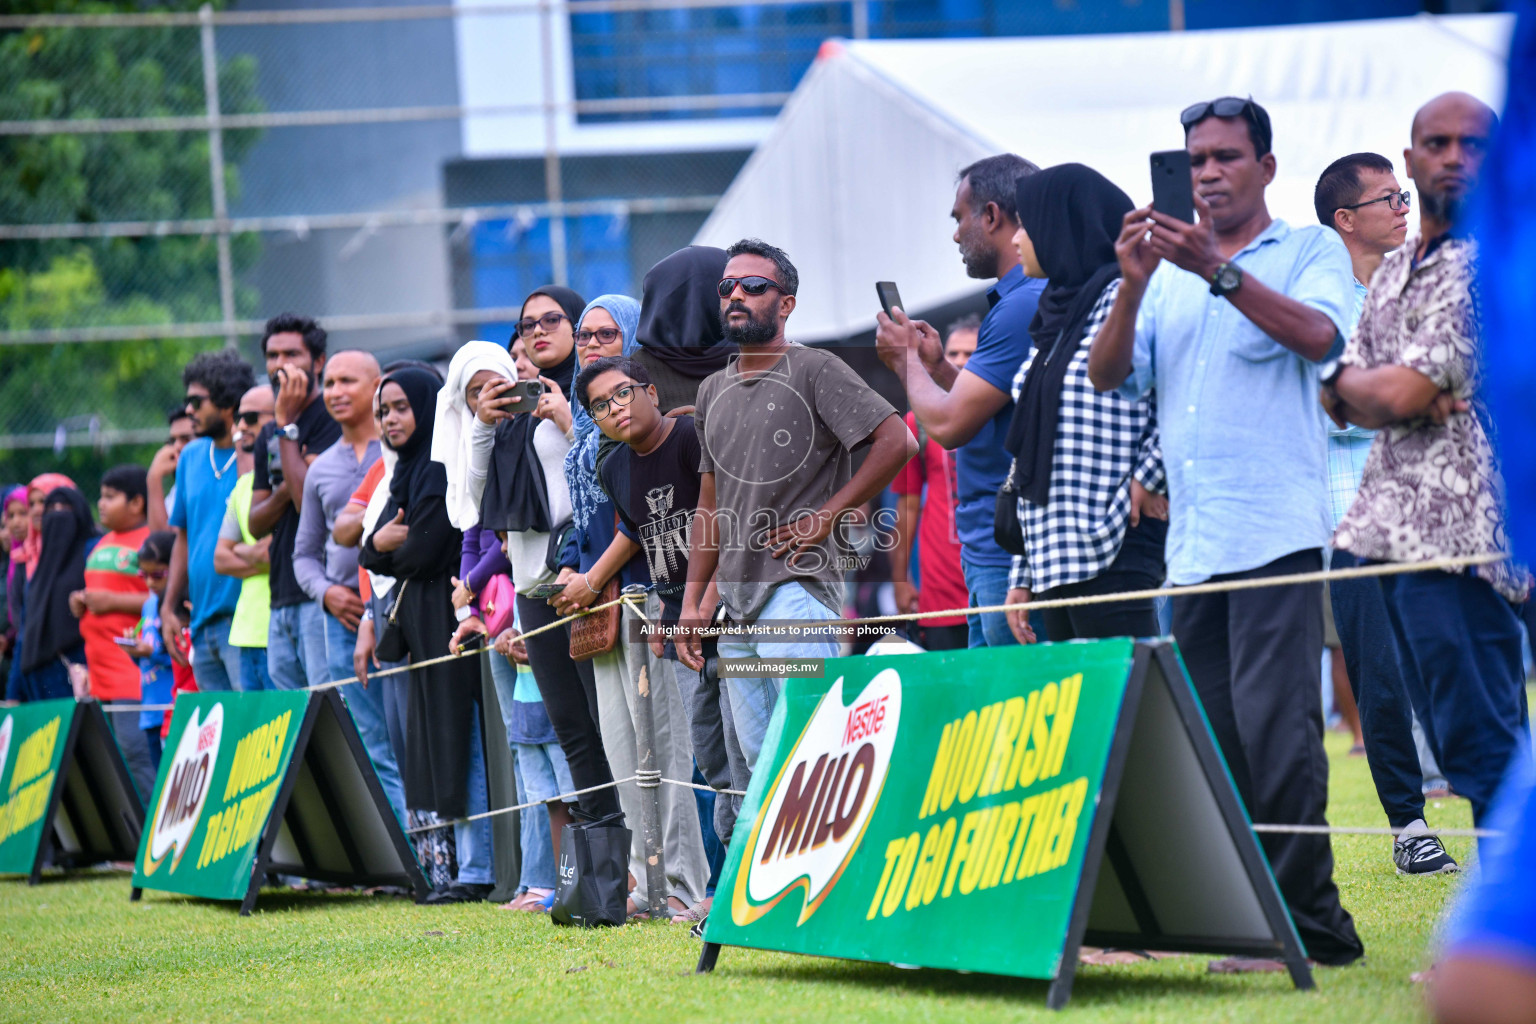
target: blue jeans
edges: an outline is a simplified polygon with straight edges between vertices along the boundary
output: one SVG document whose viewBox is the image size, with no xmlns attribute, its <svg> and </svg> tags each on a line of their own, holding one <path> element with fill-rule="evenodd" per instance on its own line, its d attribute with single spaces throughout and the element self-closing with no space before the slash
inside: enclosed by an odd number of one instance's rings
<svg viewBox="0 0 1536 1024">
<path fill-rule="evenodd" d="M 972 608 L 1006 604 L 1011 566 L 981 565 L 962 555 L 962 569 L 969 595 L 968 606 Z M 1005 613 L 996 612 L 983 614 L 967 614 L 968 644 L 970 648 L 1016 645 L 1017 641 L 1009 628 Z M 1037 630 L 1038 639 L 1044 640 L 1045 636 Z"/>
<path fill-rule="evenodd" d="M 205 692 L 225 692 L 235 690 L 237 682 L 241 679 L 241 649 L 232 646 L 229 641 L 231 616 L 221 616 L 204 622 L 192 635 L 191 663 L 198 690 Z"/>
<path fill-rule="evenodd" d="M 367 686 L 352 684 L 336 688 L 350 711 L 361 740 L 369 755 L 384 793 L 399 819 L 404 823 L 406 808 L 402 783 L 390 739 L 381 680 L 375 680 Z M 348 679 L 354 676 L 353 656 L 358 634 L 321 608 L 327 653 L 328 681 Z"/>
<path fill-rule="evenodd" d="M 775 707 L 785 684 L 782 678 L 727 678 L 726 682 L 736 735 L 749 772 L 755 767 Z M 834 638 L 807 638 L 792 642 L 747 636 L 722 636 L 718 643 L 719 658 L 834 658 L 840 654 L 840 643 Z M 836 620 L 841 617 L 817 600 L 797 582 L 789 581 L 776 587 L 757 618 L 761 621 L 771 620 L 808 622 Z"/>
<path fill-rule="evenodd" d="M 532 744 L 510 742 L 513 758 L 518 804 L 549 798 L 575 789 L 564 753 L 558 743 Z M 544 807 L 528 808 L 520 813 L 521 888 L 554 889 L 557 878 L 549 816 Z M 511 711 L 517 679 L 516 666 L 507 658 L 493 653 L 490 658 L 492 675 L 506 728 L 510 734 L 512 726 Z"/>
<path fill-rule="evenodd" d="M 328 682 L 325 629 L 322 619 L 324 612 L 315 601 L 308 601 L 300 604 L 271 609 L 267 654 L 270 679 L 275 690 L 295 690 Z"/>
<path fill-rule="evenodd" d="M 240 687 L 243 692 L 254 692 L 274 689 L 268 670 L 267 649 L 263 647 L 239 647 L 240 671 Z"/>
<path fill-rule="evenodd" d="M 454 829 L 458 868 L 456 882 L 464 884 L 495 885 L 495 879 L 491 820 L 485 818 L 474 822 L 455 824 Z M 471 728 L 468 775 L 467 816 L 482 814 L 489 810 L 487 777 L 478 722 Z"/>
</svg>

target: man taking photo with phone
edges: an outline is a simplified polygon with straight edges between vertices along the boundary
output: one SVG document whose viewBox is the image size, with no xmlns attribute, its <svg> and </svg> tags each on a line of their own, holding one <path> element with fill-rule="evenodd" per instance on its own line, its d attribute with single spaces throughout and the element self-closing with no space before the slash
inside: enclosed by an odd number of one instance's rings
<svg viewBox="0 0 1536 1024">
<path fill-rule="evenodd" d="M 1155 388 L 1169 488 L 1168 579 L 1178 585 L 1319 571 L 1329 535 L 1325 431 L 1316 406 L 1321 362 L 1340 348 L 1354 302 L 1352 264 L 1339 236 L 1317 224 L 1295 229 L 1269 215 L 1264 195 L 1276 169 L 1269 115 L 1253 100 L 1227 97 L 1195 104 L 1182 113 L 1198 221 L 1192 225 L 1145 206 L 1126 215 L 1116 248 L 1123 275 L 1121 290 L 1091 349 L 1089 370 L 1094 386 L 1138 398 Z M 1326 825 L 1327 771 L 1318 673 L 1324 636 L 1320 586 L 1237 591 L 1175 599 L 1172 631 L 1251 820 L 1277 824 Z M 1327 835 L 1266 834 L 1262 842 L 1308 956 L 1321 964 L 1344 965 L 1363 956 L 1363 947 L 1332 879 L 1333 856 Z M 1278 960 L 1223 960 L 1210 965 L 1216 973 L 1282 969 Z"/>
</svg>

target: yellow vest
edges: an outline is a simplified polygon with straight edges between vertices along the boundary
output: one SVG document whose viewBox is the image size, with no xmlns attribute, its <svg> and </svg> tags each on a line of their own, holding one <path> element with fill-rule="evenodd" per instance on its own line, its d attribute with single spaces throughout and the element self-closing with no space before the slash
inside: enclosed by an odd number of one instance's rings
<svg viewBox="0 0 1536 1024">
<path fill-rule="evenodd" d="M 270 612 L 269 574 L 263 573 L 243 579 L 240 595 L 231 622 L 229 640 L 231 645 L 239 647 L 263 648 L 267 647 Z M 249 517 L 252 500 L 254 473 L 246 473 L 239 477 L 229 500 L 241 532 L 244 544 L 255 544 L 257 539 L 249 531 Z"/>
</svg>

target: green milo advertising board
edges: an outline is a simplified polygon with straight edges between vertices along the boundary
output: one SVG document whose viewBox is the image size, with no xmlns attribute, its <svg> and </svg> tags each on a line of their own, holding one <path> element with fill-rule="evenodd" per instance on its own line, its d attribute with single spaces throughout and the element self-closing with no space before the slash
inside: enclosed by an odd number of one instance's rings
<svg viewBox="0 0 1536 1024">
<path fill-rule="evenodd" d="M 824 679 L 788 679 L 734 837 L 706 936 L 712 942 L 1039 978 L 1054 978 L 1075 896 L 1083 853 L 1131 662 L 1130 641 L 1044 648 L 1025 663 L 1010 649 L 828 660 Z"/>
<path fill-rule="evenodd" d="M 0 723 L 0 837 L 0 873 L 31 874 L 50 810 L 55 784 L 62 769 L 64 751 L 77 706 L 75 700 L 67 699 L 17 705 L 4 711 Z"/>
<path fill-rule="evenodd" d="M 306 691 L 253 693 L 206 693 L 181 695 L 176 702 L 161 769 L 149 804 L 133 877 L 134 887 L 165 889 L 215 899 L 243 899 L 249 890 L 255 856 L 287 769 L 310 698 Z"/>
</svg>

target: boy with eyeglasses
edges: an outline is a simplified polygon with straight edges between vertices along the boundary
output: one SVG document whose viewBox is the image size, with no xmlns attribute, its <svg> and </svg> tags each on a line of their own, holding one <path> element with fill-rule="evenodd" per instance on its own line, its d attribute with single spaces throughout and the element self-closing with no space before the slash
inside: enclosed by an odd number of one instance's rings
<svg viewBox="0 0 1536 1024">
<path fill-rule="evenodd" d="M 240 579 L 240 592 L 230 627 L 230 643 L 239 649 L 240 665 L 239 688 L 245 692 L 272 688 L 267 667 L 267 642 L 270 614 L 269 559 L 271 536 L 258 540 L 251 532 L 249 523 L 254 477 L 254 452 L 259 431 L 273 420 L 274 395 L 271 387 L 263 385 L 250 389 L 241 399 L 236 428 L 237 466 L 240 476 L 227 504 L 214 555 L 214 567 L 219 573 Z"/>
</svg>

